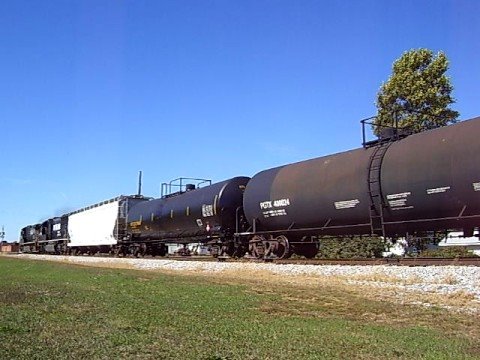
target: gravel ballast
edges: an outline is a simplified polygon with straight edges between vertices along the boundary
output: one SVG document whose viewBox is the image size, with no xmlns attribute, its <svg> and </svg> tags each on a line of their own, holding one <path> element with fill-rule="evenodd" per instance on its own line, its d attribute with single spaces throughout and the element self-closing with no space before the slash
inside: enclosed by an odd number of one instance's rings
<svg viewBox="0 0 480 360">
<path fill-rule="evenodd" d="M 458 310 L 479 313 L 480 305 L 480 267 L 466 266 L 446 266 L 410 267 L 389 265 L 363 266 L 328 265 L 300 265 L 263 263 L 231 262 L 181 261 L 167 259 L 117 258 L 89 257 L 85 256 L 62 256 L 19 254 L 18 257 L 40 260 L 58 261 L 85 265 L 128 268 L 142 270 L 149 270 L 183 272 L 192 272 L 196 274 L 247 273 L 270 273 L 292 282 L 308 277 L 311 283 L 316 280 L 335 279 L 350 286 L 360 286 L 392 291 L 404 301 L 404 293 L 437 295 L 454 296 L 461 293 L 466 304 Z M 431 306 L 428 302 L 419 301 L 420 305 Z"/>
</svg>

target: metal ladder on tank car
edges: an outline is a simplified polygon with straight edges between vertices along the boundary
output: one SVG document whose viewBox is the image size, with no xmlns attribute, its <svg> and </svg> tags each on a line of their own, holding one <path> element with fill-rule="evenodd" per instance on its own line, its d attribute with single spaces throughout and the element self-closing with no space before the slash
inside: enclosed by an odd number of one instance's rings
<svg viewBox="0 0 480 360">
<path fill-rule="evenodd" d="M 385 230 L 383 212 L 386 205 L 383 199 L 381 184 L 381 170 L 384 157 L 389 147 L 392 143 L 392 141 L 387 141 L 385 142 L 381 142 L 376 146 L 371 155 L 369 163 L 368 178 L 368 185 L 370 200 L 370 215 L 371 235 L 375 234 L 381 236 L 385 236 Z"/>
<path fill-rule="evenodd" d="M 117 241 L 121 241 L 122 240 L 126 237 L 127 233 L 127 214 L 128 202 L 128 198 L 122 200 L 120 200 L 118 204 L 117 221 L 116 220 L 115 235 Z"/>
</svg>

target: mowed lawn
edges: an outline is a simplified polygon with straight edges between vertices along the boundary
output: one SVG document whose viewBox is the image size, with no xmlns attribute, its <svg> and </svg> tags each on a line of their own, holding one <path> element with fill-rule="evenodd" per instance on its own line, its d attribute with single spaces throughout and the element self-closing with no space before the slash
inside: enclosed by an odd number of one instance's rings
<svg viewBox="0 0 480 360">
<path fill-rule="evenodd" d="M 361 294 L 326 285 L 320 287 L 278 286 L 274 282 L 237 280 L 230 278 L 167 274 L 158 272 L 84 267 L 59 263 L 18 259 L 2 256 L 0 262 L 0 359 L 392 359 L 480 359 L 479 316 L 450 314 L 444 310 L 432 308 L 428 309 L 365 299 Z"/>
</svg>

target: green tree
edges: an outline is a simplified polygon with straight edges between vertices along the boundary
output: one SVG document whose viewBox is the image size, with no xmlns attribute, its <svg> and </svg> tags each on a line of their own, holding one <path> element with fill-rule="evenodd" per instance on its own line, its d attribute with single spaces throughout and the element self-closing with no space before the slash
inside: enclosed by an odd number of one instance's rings
<svg viewBox="0 0 480 360">
<path fill-rule="evenodd" d="M 449 108 L 449 105 L 455 102 L 451 95 L 453 87 L 445 73 L 448 69 L 448 60 L 443 52 L 434 55 L 430 49 L 416 49 L 405 52 L 393 65 L 392 74 L 387 82 L 383 83 L 377 96 L 376 104 L 378 111 L 373 130 L 378 136 L 383 126 L 393 126 L 396 118 L 399 127 L 408 127 L 415 133 L 457 122 L 459 113 Z"/>
</svg>

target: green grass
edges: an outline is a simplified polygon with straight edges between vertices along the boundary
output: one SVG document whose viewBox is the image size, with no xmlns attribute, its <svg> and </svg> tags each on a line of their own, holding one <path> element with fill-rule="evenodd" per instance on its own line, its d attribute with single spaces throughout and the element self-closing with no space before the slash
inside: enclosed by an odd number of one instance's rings
<svg viewBox="0 0 480 360">
<path fill-rule="evenodd" d="M 421 310 L 416 308 L 368 300 L 354 293 L 329 287 L 308 288 L 294 287 L 278 287 L 271 283 L 254 281 L 241 281 L 128 270 L 91 268 L 55 263 L 0 257 L 0 359 L 271 359 L 472 359 L 479 358 L 478 319 L 459 315 L 451 316 L 438 309 Z"/>
</svg>

